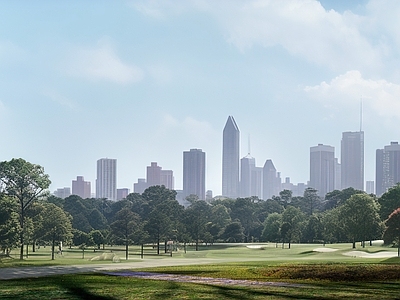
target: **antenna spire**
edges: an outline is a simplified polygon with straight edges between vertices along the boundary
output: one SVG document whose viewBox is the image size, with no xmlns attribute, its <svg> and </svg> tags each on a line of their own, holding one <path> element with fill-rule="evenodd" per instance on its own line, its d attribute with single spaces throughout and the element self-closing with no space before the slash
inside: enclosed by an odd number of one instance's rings
<svg viewBox="0 0 400 300">
<path fill-rule="evenodd" d="M 360 105 L 360 132 L 362 131 L 362 127 L 363 115 L 363 98 L 361 94 Z"/>
<path fill-rule="evenodd" d="M 251 152 L 250 151 L 250 133 L 248 136 L 248 154 L 249 156 Z"/>
</svg>

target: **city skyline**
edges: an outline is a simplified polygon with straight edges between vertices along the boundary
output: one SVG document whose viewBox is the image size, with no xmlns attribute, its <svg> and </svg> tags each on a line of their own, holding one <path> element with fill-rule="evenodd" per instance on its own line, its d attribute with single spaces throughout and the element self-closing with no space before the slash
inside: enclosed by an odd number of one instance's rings
<svg viewBox="0 0 400 300">
<path fill-rule="evenodd" d="M 400 138 L 400 73 L 397 66 L 400 55 L 399 2 L 391 0 L 318 1 L 310 0 L 266 1 L 261 0 L 235 1 L 188 0 L 166 1 L 154 0 L 99 2 L 80 1 L 54 2 L 39 0 L 22 4 L 18 1 L 1 1 L 0 7 L 0 123 L 4 145 L 0 150 L 0 159 L 4 161 L 19 157 L 43 166 L 51 179 L 51 191 L 70 184 L 77 175 L 82 176 L 95 188 L 96 160 L 102 157 L 118 158 L 118 186 L 131 188 L 138 178 L 144 178 L 147 164 L 156 161 L 167 170 L 173 170 L 177 189 L 183 189 L 182 150 L 197 148 L 207 153 L 206 186 L 217 195 L 221 195 L 222 131 L 227 115 L 234 115 L 244 140 L 251 134 L 252 146 L 251 155 L 261 165 L 270 158 L 283 179 L 289 176 L 294 184 L 309 180 L 309 148 L 319 143 L 334 146 L 340 159 L 341 132 L 360 130 L 360 101 L 363 106 L 362 129 L 365 133 L 365 181 L 375 180 L 375 151 Z M 248 154 L 247 145 L 241 143 L 239 159 Z"/>
</svg>

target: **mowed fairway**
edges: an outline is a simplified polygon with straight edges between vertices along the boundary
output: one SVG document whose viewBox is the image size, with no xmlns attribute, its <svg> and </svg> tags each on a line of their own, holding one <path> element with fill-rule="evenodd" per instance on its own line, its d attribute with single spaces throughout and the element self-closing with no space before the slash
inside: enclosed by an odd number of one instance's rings
<svg viewBox="0 0 400 300">
<path fill-rule="evenodd" d="M 113 270 L 122 265 L 132 271 L 147 271 L 178 275 L 179 280 L 175 281 L 145 279 L 126 276 L 107 275 L 102 272 L 79 274 L 60 275 L 38 278 L 6 280 L 0 281 L 0 299 L 400 299 L 400 260 L 396 257 L 388 257 L 396 254 L 396 250 L 377 246 L 368 246 L 364 249 L 359 246 L 356 250 L 370 253 L 362 258 L 359 252 L 352 252 L 351 244 L 317 245 L 304 245 L 292 244 L 291 249 L 282 249 L 280 244 L 264 244 L 250 249 L 244 245 L 226 245 L 201 246 L 200 251 L 194 251 L 190 247 L 186 254 L 182 249 L 171 256 L 146 256 L 142 261 L 138 255 L 131 255 L 127 266 L 125 260 L 121 259 L 121 263 L 110 263 L 108 269 Z M 81 252 L 65 252 L 63 257 L 57 257 L 54 263 L 58 262 L 64 265 L 75 264 L 79 261 L 88 264 L 88 258 L 93 257 L 94 253 L 85 253 L 85 259 L 80 258 Z M 31 265 L 46 265 L 50 263 L 41 256 L 32 256 L 23 263 Z M 197 283 L 189 283 L 186 276 L 209 278 Z M 251 281 L 246 283 L 233 281 L 219 280 L 217 284 L 211 278 L 219 278 Z M 285 286 L 258 284 L 266 282 L 286 282 Z M 14 265 L 15 261 L 2 263 L 3 267 Z M 7 268 L 2 268 L 0 272 L 6 272 Z M 96 267 L 96 261 L 89 264 Z"/>
</svg>

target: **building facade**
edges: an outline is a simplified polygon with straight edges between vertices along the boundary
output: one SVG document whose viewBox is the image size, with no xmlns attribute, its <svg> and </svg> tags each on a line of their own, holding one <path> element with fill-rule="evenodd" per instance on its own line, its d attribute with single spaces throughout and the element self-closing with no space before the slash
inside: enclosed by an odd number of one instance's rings
<svg viewBox="0 0 400 300">
<path fill-rule="evenodd" d="M 376 195 L 380 196 L 384 193 L 390 188 L 394 186 L 400 182 L 400 145 L 396 142 L 391 142 L 391 144 L 384 147 L 384 149 L 378 149 L 376 152 Z"/>
<path fill-rule="evenodd" d="M 83 199 L 91 198 L 91 184 L 89 181 L 85 181 L 83 176 L 77 176 L 76 180 L 72 180 L 72 194 L 80 196 Z"/>
<path fill-rule="evenodd" d="M 240 147 L 240 132 L 236 123 L 233 116 L 229 116 L 225 125 L 223 132 L 223 142 L 222 165 L 222 196 L 233 198 L 237 198 L 239 194 L 239 169 Z"/>
<path fill-rule="evenodd" d="M 183 151 L 183 194 L 185 198 L 190 195 L 196 195 L 201 200 L 206 200 L 205 193 L 205 153 L 200 149 L 190 149 L 190 151 Z"/>
<path fill-rule="evenodd" d="M 310 182 L 309 186 L 317 190 L 318 194 L 321 198 L 324 198 L 326 194 L 334 190 L 335 188 L 335 160 L 334 147 L 328 145 L 318 144 L 318 146 L 310 147 Z"/>
<path fill-rule="evenodd" d="M 263 169 L 263 193 L 262 198 L 265 200 L 271 199 L 273 195 L 274 196 L 278 196 L 280 191 L 281 180 L 279 175 L 277 172 L 272 160 L 268 159 L 265 163 Z"/>
<path fill-rule="evenodd" d="M 351 187 L 355 189 L 363 191 L 364 189 L 364 131 L 360 131 L 356 132 L 342 132 L 341 151 L 341 189 L 345 189 Z"/>
<path fill-rule="evenodd" d="M 96 191 L 96 198 L 105 198 L 111 200 L 117 200 L 117 182 L 116 184 L 117 178 L 116 174 L 117 168 L 117 160 L 115 159 L 102 158 L 97 161 L 97 168 Z"/>
</svg>

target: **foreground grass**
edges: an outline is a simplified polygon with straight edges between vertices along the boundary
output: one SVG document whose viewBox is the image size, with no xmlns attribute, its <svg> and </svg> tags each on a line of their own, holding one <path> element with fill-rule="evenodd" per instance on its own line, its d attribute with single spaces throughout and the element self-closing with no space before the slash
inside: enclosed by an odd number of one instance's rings
<svg viewBox="0 0 400 300">
<path fill-rule="evenodd" d="M 331 282 L 311 281 L 303 287 L 253 287 L 223 286 L 174 282 L 149 280 L 124 277 L 117 277 L 98 274 L 83 274 L 79 275 L 67 275 L 25 280 L 0 281 L 0 299 L 101 299 L 107 300 L 118 299 L 398 299 L 400 292 L 399 282 Z"/>
</svg>

